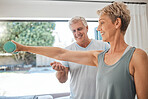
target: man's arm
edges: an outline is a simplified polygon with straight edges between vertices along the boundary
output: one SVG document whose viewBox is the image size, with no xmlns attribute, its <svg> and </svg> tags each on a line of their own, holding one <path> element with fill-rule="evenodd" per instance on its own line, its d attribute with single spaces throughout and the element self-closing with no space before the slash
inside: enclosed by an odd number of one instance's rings
<svg viewBox="0 0 148 99">
<path fill-rule="evenodd" d="M 60 83 L 65 83 L 67 81 L 68 77 L 68 67 L 63 66 L 60 62 L 53 62 L 49 65 L 51 65 L 53 69 L 57 71 L 56 76 Z"/>
<path fill-rule="evenodd" d="M 25 51 L 38 54 L 46 56 L 52 58 L 59 60 L 66 61 L 74 62 L 76 63 L 92 66 L 98 66 L 98 54 L 102 51 L 72 51 L 64 49 L 57 47 L 41 47 L 29 46 L 25 46 L 13 41 L 11 42 L 15 43 L 17 48 L 16 51 Z"/>
<path fill-rule="evenodd" d="M 136 49 L 133 55 L 132 61 L 133 59 L 134 73 L 134 78 L 136 89 L 137 94 L 138 98 L 139 99 L 148 99 L 148 57 L 146 53 L 142 50 L 140 49 Z"/>
</svg>

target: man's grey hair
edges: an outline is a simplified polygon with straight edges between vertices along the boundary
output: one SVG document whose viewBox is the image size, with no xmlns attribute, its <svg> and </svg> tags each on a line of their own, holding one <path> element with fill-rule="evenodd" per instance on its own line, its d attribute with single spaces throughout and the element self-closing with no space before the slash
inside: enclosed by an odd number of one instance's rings
<svg viewBox="0 0 148 99">
<path fill-rule="evenodd" d="M 87 22 L 84 17 L 76 16 L 74 17 L 70 20 L 69 21 L 69 27 L 71 30 L 71 25 L 76 23 L 80 21 L 82 22 L 85 27 L 89 26 L 87 24 Z"/>
</svg>

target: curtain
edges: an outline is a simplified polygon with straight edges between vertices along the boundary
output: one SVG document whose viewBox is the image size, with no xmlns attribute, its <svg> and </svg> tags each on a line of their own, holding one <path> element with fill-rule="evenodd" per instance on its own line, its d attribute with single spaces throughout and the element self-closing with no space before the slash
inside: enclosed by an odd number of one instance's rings
<svg viewBox="0 0 148 99">
<path fill-rule="evenodd" d="M 127 43 L 132 46 L 135 46 L 136 48 L 140 48 L 144 50 L 148 53 L 148 42 L 147 44 L 148 36 L 148 25 L 146 11 L 146 4 L 127 4 L 128 8 L 130 9 L 131 19 L 131 20 L 126 33 L 125 35 L 125 39 L 126 43 Z"/>
</svg>

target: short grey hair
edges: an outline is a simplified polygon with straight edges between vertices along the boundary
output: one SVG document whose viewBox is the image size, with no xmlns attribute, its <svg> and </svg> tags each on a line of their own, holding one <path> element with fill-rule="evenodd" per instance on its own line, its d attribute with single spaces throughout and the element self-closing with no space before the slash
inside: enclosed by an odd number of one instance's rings
<svg viewBox="0 0 148 99">
<path fill-rule="evenodd" d="M 71 30 L 71 25 L 76 23 L 80 21 L 82 22 L 85 27 L 89 26 L 87 24 L 87 22 L 84 17 L 76 16 L 72 18 L 71 19 L 70 21 L 69 19 L 69 27 Z"/>
<path fill-rule="evenodd" d="M 131 17 L 130 16 L 130 10 L 126 7 L 128 6 L 121 2 L 115 2 L 112 4 L 108 5 L 102 9 L 97 11 L 98 15 L 105 14 L 109 16 L 112 21 L 113 24 L 115 22 L 117 18 L 120 18 L 121 20 L 121 26 L 120 30 L 124 32 L 126 31 L 128 26 L 130 22 Z"/>
</svg>

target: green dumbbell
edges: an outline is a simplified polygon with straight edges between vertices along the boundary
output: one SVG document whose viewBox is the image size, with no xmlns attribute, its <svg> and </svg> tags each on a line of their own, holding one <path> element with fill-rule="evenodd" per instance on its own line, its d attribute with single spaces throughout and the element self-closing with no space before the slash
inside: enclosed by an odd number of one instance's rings
<svg viewBox="0 0 148 99">
<path fill-rule="evenodd" d="M 19 52 L 13 52 L 16 50 L 16 46 L 13 42 L 9 41 L 8 42 L 4 44 L 3 48 L 6 52 L 16 54 Z"/>
</svg>

